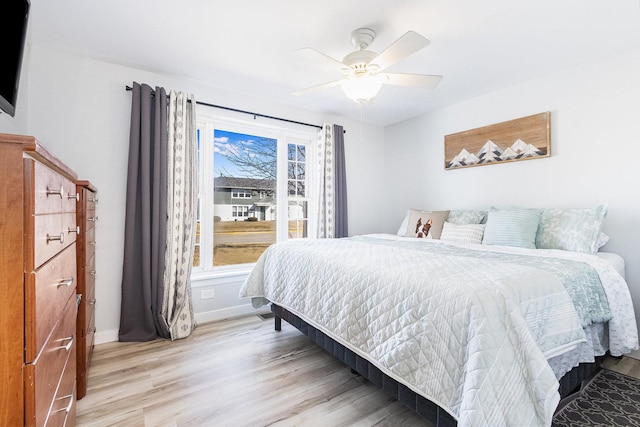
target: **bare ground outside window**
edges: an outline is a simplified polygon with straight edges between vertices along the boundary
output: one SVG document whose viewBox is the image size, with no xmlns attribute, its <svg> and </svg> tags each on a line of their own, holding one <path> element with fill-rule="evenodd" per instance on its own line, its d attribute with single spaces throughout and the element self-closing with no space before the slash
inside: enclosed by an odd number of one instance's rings
<svg viewBox="0 0 640 427">
<path fill-rule="evenodd" d="M 221 266 L 256 262 L 260 255 L 272 244 L 276 242 L 276 221 L 227 221 L 225 222 L 215 222 L 214 227 L 214 238 L 215 242 L 213 258 L 214 266 Z M 289 221 L 289 238 L 305 237 L 303 226 L 299 221 Z M 193 265 L 200 266 L 200 258 L 199 247 L 196 247 Z M 198 231 L 199 236 L 199 223 Z"/>
</svg>

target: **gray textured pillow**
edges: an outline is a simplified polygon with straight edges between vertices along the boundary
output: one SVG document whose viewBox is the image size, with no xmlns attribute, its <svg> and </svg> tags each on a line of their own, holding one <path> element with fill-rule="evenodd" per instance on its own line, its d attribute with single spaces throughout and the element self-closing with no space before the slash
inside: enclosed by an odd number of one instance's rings
<svg viewBox="0 0 640 427">
<path fill-rule="evenodd" d="M 487 214 L 487 211 L 477 210 L 451 210 L 448 217 L 447 222 L 455 224 L 481 224 L 485 222 Z"/>
</svg>

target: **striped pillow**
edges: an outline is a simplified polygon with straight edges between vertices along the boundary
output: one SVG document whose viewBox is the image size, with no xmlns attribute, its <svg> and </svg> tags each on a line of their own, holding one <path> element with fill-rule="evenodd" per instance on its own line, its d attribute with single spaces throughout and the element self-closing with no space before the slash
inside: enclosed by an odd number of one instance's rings
<svg viewBox="0 0 640 427">
<path fill-rule="evenodd" d="M 522 209 L 518 208 L 510 209 L 498 209 L 492 208 L 488 213 L 487 221 L 482 243 L 488 245 L 496 245 L 513 246 L 536 249 L 535 241 L 538 227 L 541 215 L 541 211 L 537 209 Z"/>
<path fill-rule="evenodd" d="M 441 233 L 440 240 L 457 243 L 468 243 L 481 244 L 485 227 L 485 224 L 457 224 L 449 222 L 445 222 Z"/>
</svg>

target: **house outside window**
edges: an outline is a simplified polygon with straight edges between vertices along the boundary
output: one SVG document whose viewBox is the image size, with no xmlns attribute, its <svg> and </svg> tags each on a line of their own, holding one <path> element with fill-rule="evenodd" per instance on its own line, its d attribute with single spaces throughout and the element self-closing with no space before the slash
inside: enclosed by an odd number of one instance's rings
<svg viewBox="0 0 640 427">
<path fill-rule="evenodd" d="M 254 263 L 266 248 L 275 242 L 292 238 L 307 238 L 310 227 L 309 221 L 314 211 L 311 201 L 314 175 L 307 169 L 314 154 L 317 130 L 310 128 L 304 130 L 262 125 L 212 116 L 204 116 L 199 113 L 197 128 L 198 146 L 198 199 L 196 253 L 193 268 L 195 274 L 208 271 L 225 271 Z"/>
</svg>

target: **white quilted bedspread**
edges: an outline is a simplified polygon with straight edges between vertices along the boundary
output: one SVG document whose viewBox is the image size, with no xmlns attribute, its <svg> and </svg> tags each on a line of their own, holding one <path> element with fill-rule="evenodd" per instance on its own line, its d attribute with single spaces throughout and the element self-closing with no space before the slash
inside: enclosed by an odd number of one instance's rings
<svg viewBox="0 0 640 427">
<path fill-rule="evenodd" d="M 580 320 L 560 279 L 552 274 L 534 267 L 491 260 L 430 253 L 385 244 L 370 237 L 362 239 L 291 240 L 271 246 L 261 257 L 241 290 L 241 297 L 262 297 L 291 311 L 373 363 L 387 374 L 441 406 L 457 419 L 460 426 L 504 426 L 549 425 L 559 399 L 556 378 L 546 359 L 573 348 L 586 340 Z"/>
</svg>

